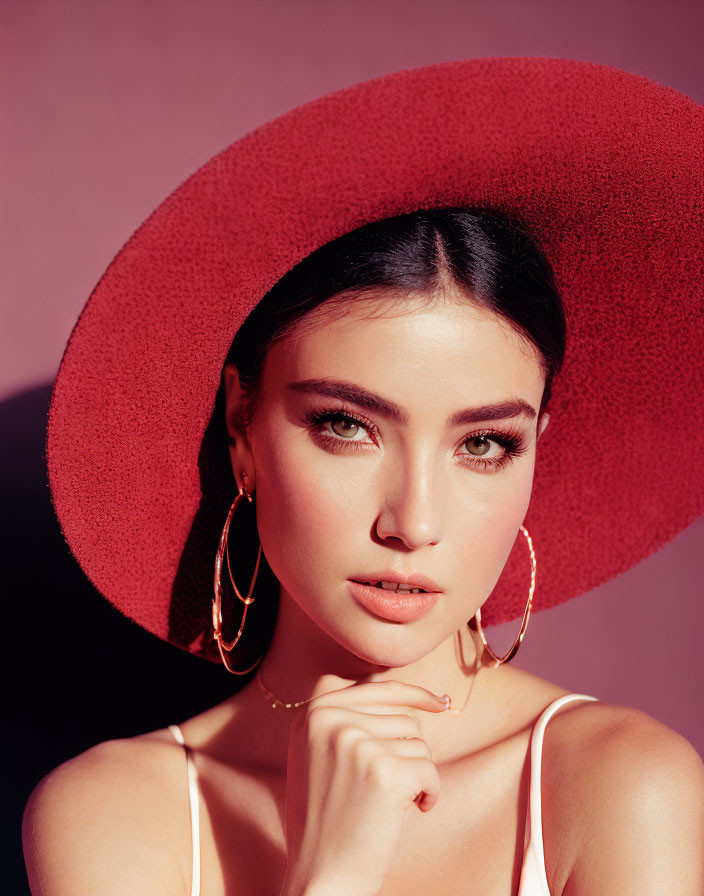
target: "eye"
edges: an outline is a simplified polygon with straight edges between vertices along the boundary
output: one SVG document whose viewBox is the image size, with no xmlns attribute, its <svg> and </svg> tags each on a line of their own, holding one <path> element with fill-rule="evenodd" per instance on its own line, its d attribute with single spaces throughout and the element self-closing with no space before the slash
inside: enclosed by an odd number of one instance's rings
<svg viewBox="0 0 704 896">
<path fill-rule="evenodd" d="M 355 436 L 361 432 L 364 428 L 362 424 L 353 418 L 340 416 L 335 418 L 330 418 L 330 431 L 346 440 L 354 440 Z"/>
<path fill-rule="evenodd" d="M 485 434 L 473 435 L 461 444 L 470 446 L 470 449 L 469 453 L 474 453 L 472 449 L 477 448 L 480 453 L 475 456 L 482 457 L 490 452 L 490 443 L 493 441 L 499 441 L 490 439 Z"/>
<path fill-rule="evenodd" d="M 357 413 L 339 408 L 316 410 L 309 410 L 304 415 L 304 422 L 310 426 L 317 439 L 333 452 L 342 452 L 347 450 L 362 451 L 377 444 L 378 430 L 373 423 Z M 457 454 L 462 464 L 473 469 L 496 472 L 506 467 L 517 456 L 525 453 L 528 449 L 526 438 L 518 430 L 498 431 L 492 430 L 469 434 L 461 441 L 459 447 L 469 446 L 469 451 Z M 483 457 L 492 449 L 488 446 L 493 442 L 503 448 L 503 454 L 491 457 Z M 365 433 L 372 438 L 364 438 Z"/>
<path fill-rule="evenodd" d="M 325 444 L 334 450 L 339 449 L 343 450 L 348 446 L 354 449 L 360 449 L 375 443 L 374 439 L 363 438 L 365 433 L 374 437 L 377 433 L 376 427 L 369 421 L 356 414 L 344 411 L 338 408 L 307 412 L 304 416 L 305 421 Z"/>
<path fill-rule="evenodd" d="M 527 444 L 519 431 L 511 430 L 504 432 L 487 431 L 473 434 L 464 438 L 460 446 L 471 446 L 471 450 L 466 454 L 460 453 L 460 457 L 468 459 L 460 461 L 465 465 L 479 469 L 496 472 L 508 466 L 512 461 L 514 457 L 524 454 L 527 450 Z M 483 457 L 490 451 L 489 442 L 494 442 L 504 448 L 504 453 L 496 457 Z M 481 453 L 475 455 L 474 449 Z"/>
</svg>

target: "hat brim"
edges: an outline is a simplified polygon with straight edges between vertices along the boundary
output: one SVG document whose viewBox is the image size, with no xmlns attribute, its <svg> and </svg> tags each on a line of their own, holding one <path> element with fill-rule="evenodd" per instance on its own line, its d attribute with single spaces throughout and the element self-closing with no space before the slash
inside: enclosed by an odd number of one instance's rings
<svg viewBox="0 0 704 896">
<path fill-rule="evenodd" d="M 90 580 L 118 609 L 159 637 L 213 660 L 218 658 L 207 632 L 217 538 L 225 518 L 202 520 L 196 540 L 192 528 L 203 508 L 203 439 L 211 420 L 223 362 L 235 333 L 253 306 L 293 266 L 324 243 L 363 224 L 420 208 L 470 206 L 509 212 L 530 231 L 552 265 L 567 310 L 568 344 L 564 367 L 553 387 L 551 423 L 541 440 L 527 525 L 540 563 L 533 609 L 554 607 L 618 575 L 671 539 L 704 512 L 702 319 L 704 110 L 690 98 L 648 79 L 591 62 L 536 57 L 465 59 L 396 72 L 328 94 L 259 127 L 216 155 L 169 196 L 122 247 L 91 294 L 69 338 L 53 387 L 47 434 L 47 462 L 52 497 L 65 539 Z M 530 581 L 527 547 L 520 535 L 482 615 L 487 626 L 522 615 Z M 186 549 L 192 572 L 176 593 Z"/>
</svg>

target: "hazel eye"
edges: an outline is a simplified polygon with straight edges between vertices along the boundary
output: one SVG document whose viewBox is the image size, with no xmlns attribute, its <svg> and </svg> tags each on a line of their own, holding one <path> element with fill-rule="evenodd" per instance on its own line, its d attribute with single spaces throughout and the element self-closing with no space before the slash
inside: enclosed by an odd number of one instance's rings
<svg viewBox="0 0 704 896">
<path fill-rule="evenodd" d="M 350 418 L 341 417 L 330 421 L 331 430 L 336 434 L 344 438 L 353 437 L 358 433 L 361 427 Z"/>
<path fill-rule="evenodd" d="M 490 449 L 490 444 L 493 440 L 484 435 L 475 435 L 466 440 L 463 444 L 469 446 L 474 443 L 481 443 L 479 446 L 481 450 L 480 453 L 474 454 L 474 456 L 483 457 Z"/>
<path fill-rule="evenodd" d="M 347 412 L 341 409 L 308 410 L 304 415 L 303 420 L 310 427 L 313 437 L 327 449 L 332 451 L 365 450 L 376 445 L 376 428 L 373 423 L 351 412 Z"/>
<path fill-rule="evenodd" d="M 461 444 L 462 448 L 467 448 L 467 452 L 461 451 L 458 456 L 466 466 L 486 472 L 497 472 L 507 467 L 516 457 L 526 453 L 527 449 L 527 443 L 524 436 L 518 431 L 497 432 L 492 430 L 485 432 L 476 433 L 465 438 Z M 499 446 L 503 449 L 503 454 L 495 457 L 485 457 L 489 450 L 492 443 Z"/>
</svg>

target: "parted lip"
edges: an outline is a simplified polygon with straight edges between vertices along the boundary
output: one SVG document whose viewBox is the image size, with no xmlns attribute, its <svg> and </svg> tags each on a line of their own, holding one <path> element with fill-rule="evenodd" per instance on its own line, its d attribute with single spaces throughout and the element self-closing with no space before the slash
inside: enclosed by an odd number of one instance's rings
<svg viewBox="0 0 704 896">
<path fill-rule="evenodd" d="M 393 582 L 423 589 L 429 592 L 441 593 L 442 589 L 430 578 L 420 573 L 405 574 L 388 570 L 371 573 L 366 573 L 352 576 L 350 579 L 363 584 L 374 583 L 381 581 Z"/>
</svg>

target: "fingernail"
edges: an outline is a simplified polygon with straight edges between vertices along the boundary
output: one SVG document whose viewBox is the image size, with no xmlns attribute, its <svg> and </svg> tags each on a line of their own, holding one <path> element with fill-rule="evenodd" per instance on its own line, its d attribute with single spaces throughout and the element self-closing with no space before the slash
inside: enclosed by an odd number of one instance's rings
<svg viewBox="0 0 704 896">
<path fill-rule="evenodd" d="M 451 698 L 449 694 L 444 695 L 439 698 L 445 703 L 446 707 L 446 709 L 449 709 L 451 705 Z"/>
</svg>

